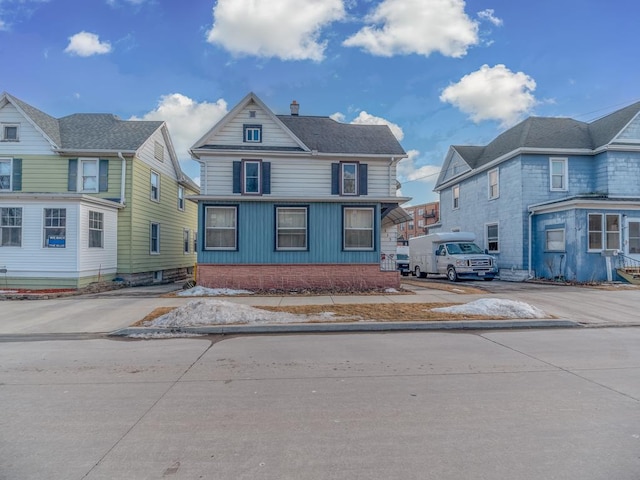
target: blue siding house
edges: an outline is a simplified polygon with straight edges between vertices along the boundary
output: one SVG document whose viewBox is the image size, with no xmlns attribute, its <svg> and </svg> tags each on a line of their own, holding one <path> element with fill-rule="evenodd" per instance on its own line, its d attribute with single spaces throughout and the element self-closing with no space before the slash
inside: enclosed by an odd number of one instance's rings
<svg viewBox="0 0 640 480">
<path fill-rule="evenodd" d="M 394 262 L 383 262 L 382 258 L 390 258 L 396 248 L 396 224 L 409 218 L 400 205 L 409 199 L 396 196 L 396 164 L 407 155 L 387 126 L 342 124 L 328 117 L 299 115 L 300 105 L 294 101 L 290 106 L 290 115 L 276 115 L 255 94 L 250 93 L 192 147 L 191 154 L 201 165 L 201 194 L 190 198 L 198 203 L 199 219 L 197 284 L 209 287 L 259 290 L 280 289 L 314 289 L 337 288 L 362 289 L 400 286 Z"/>
<path fill-rule="evenodd" d="M 640 101 L 590 123 L 564 118 L 531 117 L 503 133 L 486 146 L 450 146 L 434 190 L 440 194 L 441 222 L 433 231 L 463 230 L 476 232 L 477 243 L 496 257 L 500 268 L 500 279 L 523 280 L 530 278 L 562 279 L 580 282 L 594 282 L 618 280 L 615 267 L 621 257 L 631 261 L 640 261 Z"/>
</svg>

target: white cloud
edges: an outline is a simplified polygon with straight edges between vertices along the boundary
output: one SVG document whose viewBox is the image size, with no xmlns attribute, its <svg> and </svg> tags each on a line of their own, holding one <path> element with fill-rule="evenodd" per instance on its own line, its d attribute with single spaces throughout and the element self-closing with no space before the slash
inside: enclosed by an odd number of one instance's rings
<svg viewBox="0 0 640 480">
<path fill-rule="evenodd" d="M 495 17 L 493 9 L 487 9 L 482 11 L 478 12 L 478 17 L 482 20 L 488 21 L 494 25 L 497 26 L 502 26 L 503 24 L 503 20 L 497 17 Z"/>
<path fill-rule="evenodd" d="M 1 18 L 0 21 L 0 31 L 4 31 L 8 30 L 8 26 L 7 25 Z"/>
<path fill-rule="evenodd" d="M 83 31 L 68 38 L 70 41 L 64 52 L 76 55 L 83 57 L 87 57 L 98 54 L 104 54 L 108 53 L 112 50 L 109 42 L 100 42 L 98 35 Z"/>
<path fill-rule="evenodd" d="M 360 47 L 371 54 L 381 56 L 392 56 L 398 54 L 417 54 L 427 56 L 434 52 L 439 52 L 445 56 L 458 58 L 466 55 L 468 47 L 479 43 L 478 24 L 464 12 L 465 2 L 461 0 L 383 0 L 365 20 L 372 25 L 366 26 L 342 43 L 350 47 Z"/>
<path fill-rule="evenodd" d="M 441 166 L 427 165 L 417 166 L 416 164 L 419 160 L 420 152 L 416 149 L 407 151 L 408 157 L 400 161 L 397 166 L 396 174 L 400 182 L 405 183 L 411 181 L 418 181 L 427 184 L 435 184 L 441 169 Z"/>
<path fill-rule="evenodd" d="M 227 102 L 220 98 L 214 103 L 203 102 L 199 103 L 184 95 L 177 93 L 162 96 L 157 108 L 147 113 L 140 118 L 134 116 L 130 120 L 161 120 L 166 122 L 179 160 L 189 160 L 190 156 L 188 152 L 189 148 L 222 118 L 227 112 Z"/>
<path fill-rule="evenodd" d="M 387 125 L 398 141 L 401 141 L 404 137 L 404 132 L 400 126 L 383 118 L 372 115 L 364 111 L 360 111 L 359 115 L 349 123 L 353 124 L 370 125 Z M 329 116 L 334 120 L 343 123 L 344 123 L 347 117 L 339 111 Z"/>
<path fill-rule="evenodd" d="M 343 123 L 346 121 L 346 116 L 340 112 L 333 113 L 335 114 L 330 115 L 330 118 L 338 122 Z"/>
<path fill-rule="evenodd" d="M 322 61 L 327 43 L 318 40 L 323 27 L 346 16 L 342 0 L 219 0 L 213 9 L 214 23 L 207 37 L 208 42 L 219 45 L 235 55 L 251 55 L 261 57 L 275 57 L 285 60 L 307 60 Z"/>
<path fill-rule="evenodd" d="M 445 88 L 440 96 L 440 101 L 452 104 L 465 113 L 476 123 L 486 120 L 496 120 L 500 122 L 502 127 L 510 127 L 530 113 L 534 106 L 538 103 L 532 93 L 536 88 L 536 83 L 534 79 L 522 72 L 514 73 L 501 64 L 491 67 L 485 64 L 478 70 L 463 77 L 460 81 Z"/>
</svg>

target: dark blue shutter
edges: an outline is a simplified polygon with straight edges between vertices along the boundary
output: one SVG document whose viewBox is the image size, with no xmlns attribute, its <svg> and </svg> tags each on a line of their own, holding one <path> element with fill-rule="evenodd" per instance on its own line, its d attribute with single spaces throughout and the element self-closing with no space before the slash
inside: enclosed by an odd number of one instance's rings
<svg viewBox="0 0 640 480">
<path fill-rule="evenodd" d="M 68 191 L 77 191 L 77 179 L 78 163 L 78 159 L 69 159 L 68 164 Z"/>
<path fill-rule="evenodd" d="M 358 195 L 368 195 L 368 165 L 362 163 L 358 165 L 359 179 L 358 185 L 359 187 Z"/>
<path fill-rule="evenodd" d="M 340 195 L 340 163 L 331 163 L 331 195 Z"/>
<path fill-rule="evenodd" d="M 108 189 L 108 176 L 109 160 L 105 159 L 99 159 L 99 192 L 106 192 Z"/>
<path fill-rule="evenodd" d="M 15 158 L 13 159 L 12 176 L 13 176 L 12 183 L 12 191 L 21 191 L 22 187 L 22 159 Z"/>
<path fill-rule="evenodd" d="M 239 161 L 234 161 L 233 164 L 233 193 L 241 193 L 241 162 Z"/>
<path fill-rule="evenodd" d="M 271 162 L 262 162 L 262 194 L 270 194 L 271 192 L 270 184 L 271 184 Z"/>
</svg>

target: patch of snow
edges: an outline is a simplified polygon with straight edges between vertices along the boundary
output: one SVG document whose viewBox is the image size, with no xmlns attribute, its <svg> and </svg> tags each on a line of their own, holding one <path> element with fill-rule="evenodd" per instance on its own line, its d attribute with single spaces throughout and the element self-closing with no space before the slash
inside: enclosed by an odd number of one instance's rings
<svg viewBox="0 0 640 480">
<path fill-rule="evenodd" d="M 151 332 L 147 333 L 139 333 L 127 335 L 127 337 L 137 339 L 155 339 L 184 338 L 197 337 L 204 336 L 204 334 L 193 333 L 175 332 Z"/>
<path fill-rule="evenodd" d="M 195 326 L 240 324 L 281 323 L 297 323 L 306 321 L 308 317 L 281 312 L 273 312 L 260 309 L 249 306 L 221 300 L 200 299 L 191 301 L 186 304 L 175 309 L 170 312 L 144 324 L 144 326 L 153 327 L 169 328 Z"/>
<path fill-rule="evenodd" d="M 465 314 L 482 315 L 490 317 L 517 318 L 548 318 L 547 314 L 538 308 L 523 302 L 496 298 L 487 298 L 473 301 L 466 304 L 431 309 L 431 311 L 437 312 L 457 314 Z"/>
<path fill-rule="evenodd" d="M 224 288 L 208 288 L 200 286 L 195 286 L 193 288 L 181 291 L 176 296 L 220 296 L 224 295 L 227 296 L 243 294 L 253 294 L 254 292 L 246 290 L 236 290 Z"/>
<path fill-rule="evenodd" d="M 398 290 L 394 288 L 387 288 L 386 290 L 385 288 L 385 293 L 398 293 Z"/>
<path fill-rule="evenodd" d="M 19 292 L 16 290 L 0 290 L 0 294 L 11 294 Z"/>
</svg>

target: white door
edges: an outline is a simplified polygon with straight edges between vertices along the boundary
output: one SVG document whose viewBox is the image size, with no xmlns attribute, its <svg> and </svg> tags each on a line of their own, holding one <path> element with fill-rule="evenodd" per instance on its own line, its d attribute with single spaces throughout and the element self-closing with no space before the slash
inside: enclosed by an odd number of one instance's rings
<svg viewBox="0 0 640 480">
<path fill-rule="evenodd" d="M 626 233 L 624 241 L 625 245 L 624 254 L 636 260 L 640 261 L 640 218 L 629 218 L 627 224 Z"/>
</svg>

